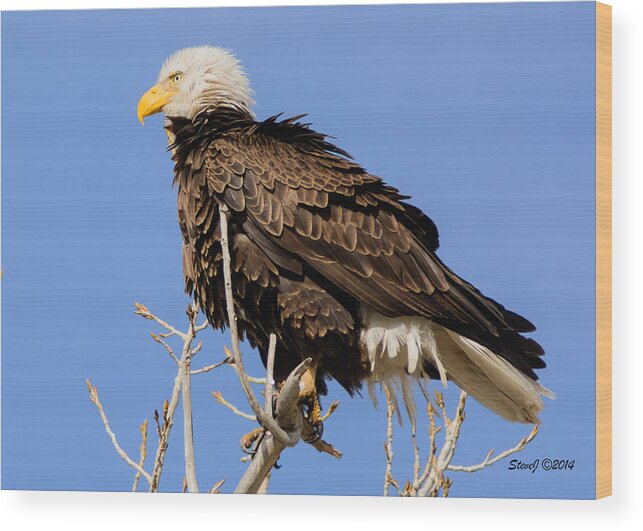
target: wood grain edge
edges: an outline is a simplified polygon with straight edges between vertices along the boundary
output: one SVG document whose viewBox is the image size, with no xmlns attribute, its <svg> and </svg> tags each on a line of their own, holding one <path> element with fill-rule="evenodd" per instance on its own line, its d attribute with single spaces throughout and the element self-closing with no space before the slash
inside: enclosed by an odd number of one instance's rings
<svg viewBox="0 0 643 531">
<path fill-rule="evenodd" d="M 612 491 L 612 253 L 612 222 L 611 218 L 612 188 L 612 10 L 611 6 L 597 2 L 596 7 L 596 499 L 611 495 Z"/>
</svg>

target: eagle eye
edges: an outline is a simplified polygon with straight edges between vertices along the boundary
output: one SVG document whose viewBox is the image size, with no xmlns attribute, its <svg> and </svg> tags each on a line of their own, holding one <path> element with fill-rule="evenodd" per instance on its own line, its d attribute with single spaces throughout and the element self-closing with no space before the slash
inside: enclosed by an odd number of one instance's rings
<svg viewBox="0 0 643 531">
<path fill-rule="evenodd" d="M 177 83 L 182 79 L 184 74 L 181 72 L 176 72 L 170 76 L 172 81 L 172 82 Z"/>
</svg>

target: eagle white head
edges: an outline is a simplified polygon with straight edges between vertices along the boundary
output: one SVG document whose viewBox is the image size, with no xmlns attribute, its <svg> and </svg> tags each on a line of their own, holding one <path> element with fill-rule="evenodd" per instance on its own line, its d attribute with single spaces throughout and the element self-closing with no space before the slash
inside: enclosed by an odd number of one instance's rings
<svg viewBox="0 0 643 531">
<path fill-rule="evenodd" d="M 211 46 L 199 46 L 179 50 L 167 59 L 160 70 L 157 84 L 144 94 L 139 101 L 137 112 L 139 120 L 143 123 L 145 117 L 162 111 L 167 116 L 173 116 L 191 119 L 203 111 L 226 107 L 241 110 L 251 114 L 251 108 L 254 103 L 249 81 L 240 63 L 229 50 Z"/>
</svg>

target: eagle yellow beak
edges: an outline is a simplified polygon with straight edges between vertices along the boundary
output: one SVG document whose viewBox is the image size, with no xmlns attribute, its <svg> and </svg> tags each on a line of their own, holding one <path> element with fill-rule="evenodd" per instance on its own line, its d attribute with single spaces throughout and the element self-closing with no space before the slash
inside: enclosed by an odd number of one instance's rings
<svg viewBox="0 0 643 531">
<path fill-rule="evenodd" d="M 139 101 L 137 109 L 137 116 L 142 125 L 144 124 L 144 118 L 154 114 L 160 112 L 163 108 L 172 98 L 176 94 L 177 90 L 175 87 L 164 81 L 154 86 L 143 95 Z"/>
</svg>

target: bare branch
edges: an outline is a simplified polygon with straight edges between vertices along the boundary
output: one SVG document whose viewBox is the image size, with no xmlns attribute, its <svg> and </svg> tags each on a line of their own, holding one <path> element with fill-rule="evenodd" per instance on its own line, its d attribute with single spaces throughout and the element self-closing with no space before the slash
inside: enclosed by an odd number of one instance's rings
<svg viewBox="0 0 643 531">
<path fill-rule="evenodd" d="M 141 316 L 146 319 L 155 321 L 157 323 L 165 329 L 168 330 L 169 334 L 164 334 L 163 337 L 168 337 L 171 335 L 175 335 L 185 340 L 185 334 L 179 331 L 170 325 L 153 314 L 143 305 L 135 301 L 134 304 L 137 309 L 134 313 Z"/>
<path fill-rule="evenodd" d="M 202 324 L 195 327 L 195 332 L 197 333 L 207 328 L 209 325 L 208 321 L 207 320 L 202 323 Z M 225 481 L 225 479 L 221 481 Z"/>
<path fill-rule="evenodd" d="M 152 476 L 143 469 L 138 463 L 134 462 L 120 446 L 117 441 L 116 437 L 109 424 L 108 420 L 98 396 L 98 391 L 87 378 L 86 383 L 89 393 L 90 401 L 96 406 L 98 410 L 106 431 L 108 434 L 116 451 L 124 461 L 138 472 L 151 484 L 152 480 Z"/>
<path fill-rule="evenodd" d="M 164 333 L 151 332 L 152 339 L 164 347 L 177 366 L 177 370 L 170 399 L 164 403 L 162 421 L 155 409 L 154 419 L 158 436 L 158 445 L 155 456 L 152 474 L 145 473 L 142 463 L 138 469 L 134 480 L 133 489 L 137 488 L 139 479 L 142 474 L 148 481 L 151 493 L 157 491 L 167 450 L 170 435 L 179 399 L 182 398 L 186 488 L 191 492 L 198 492 L 198 485 L 196 479 L 196 472 L 193 435 L 193 419 L 191 395 L 191 376 L 212 370 L 223 364 L 232 362 L 231 356 L 222 362 L 191 371 L 192 358 L 202 349 L 202 341 L 193 348 L 193 343 L 198 333 L 209 326 L 207 321 L 197 325 L 198 309 L 188 305 L 187 312 L 189 323 L 188 332 L 183 332 L 156 316 L 145 306 L 136 302 L 136 314 L 155 322 L 164 329 Z M 182 339 L 182 351 L 180 359 L 175 355 L 173 348 L 166 339 L 174 336 Z M 147 456 L 147 422 L 141 427 L 143 439 L 141 448 L 141 464 Z M 94 396 L 90 388 L 90 397 L 94 402 Z M 102 417 L 102 407 L 97 402 Z M 97 401 L 97 393 L 94 394 Z"/>
<path fill-rule="evenodd" d="M 271 471 L 273 466 L 275 465 L 281 453 L 287 447 L 274 438 L 271 432 L 267 432 L 262 442 L 257 449 L 256 453 L 241 479 L 234 492 L 236 494 L 253 494 L 258 492 L 264 480 Z"/>
<path fill-rule="evenodd" d="M 265 385 L 267 379 L 259 377 L 254 377 L 246 374 L 246 377 L 250 383 L 252 383 L 260 385 Z M 238 370 L 233 362 L 231 365 L 235 370 L 236 371 Z"/>
<path fill-rule="evenodd" d="M 228 215 L 229 211 L 228 206 L 224 203 L 219 206 L 220 214 L 221 244 L 222 248 L 226 301 L 226 308 L 228 316 L 234 360 L 241 384 L 253 411 L 261 425 L 268 429 L 284 446 L 293 446 L 299 441 L 298 437 L 293 438 L 277 424 L 276 420 L 264 412 L 253 391 L 244 370 L 242 354 L 239 345 L 239 338 L 232 286 L 231 262 L 228 238 Z"/>
<path fill-rule="evenodd" d="M 328 408 L 324 414 L 321 418 L 322 422 L 325 422 L 333 413 L 336 410 L 340 403 L 339 401 L 333 401 Z"/>
<path fill-rule="evenodd" d="M 140 427 L 140 430 L 142 438 L 141 443 L 139 449 L 140 458 L 139 463 L 140 468 L 143 469 L 144 465 L 147 455 L 147 436 L 148 420 L 146 419 Z M 141 473 L 137 469 L 134 479 L 132 488 L 132 492 L 136 492 L 137 490 L 139 480 Z"/>
<path fill-rule="evenodd" d="M 444 472 L 450 463 L 453 457 L 459 436 L 461 426 L 464 421 L 464 410 L 466 402 L 466 392 L 461 392 L 458 404 L 454 418 L 450 419 L 447 413 L 442 393 L 436 391 L 435 396 L 435 400 L 439 408 L 442 412 L 443 420 L 445 427 L 445 440 L 437 458 L 433 458 L 427 474 L 420 479 L 420 485 L 417 491 L 417 496 L 436 496 L 440 488 L 442 488 L 445 482 Z"/>
<path fill-rule="evenodd" d="M 299 385 L 301 377 L 310 365 L 311 359 L 307 358 L 291 372 L 283 386 L 277 400 L 276 411 L 276 420 L 281 430 L 288 434 L 289 440 L 295 440 L 294 444 L 300 440 L 303 423 L 303 415 L 299 403 Z M 255 456 L 235 489 L 235 493 L 257 493 L 286 445 L 279 440 L 269 431 L 258 446 Z"/>
<path fill-rule="evenodd" d="M 197 353 L 201 351 L 203 344 L 203 343 L 204 342 L 200 341 L 195 348 L 191 350 L 191 357 L 194 357 Z M 195 336 L 197 332 L 195 327 Z"/>
<path fill-rule="evenodd" d="M 312 362 L 311 358 L 306 358 L 291 372 L 283 385 L 279 394 L 276 406 L 276 419 L 281 429 L 287 432 L 294 432 L 298 441 L 298 435 L 301 430 L 302 416 L 302 412 L 299 403 L 300 381 L 302 376 L 310 366 Z"/>
<path fill-rule="evenodd" d="M 229 402 L 225 399 L 220 391 L 211 391 L 212 395 L 218 403 L 226 407 L 235 414 L 244 418 L 253 421 L 257 421 L 256 416 L 246 413 L 240 410 L 235 406 Z"/>
<path fill-rule="evenodd" d="M 220 492 L 221 487 L 222 487 L 226 480 L 226 478 L 224 478 L 216 483 L 208 492 L 208 494 L 219 494 Z"/>
<path fill-rule="evenodd" d="M 273 414 L 273 406 L 272 402 L 273 398 L 273 384 L 274 386 L 273 374 L 276 346 L 276 335 L 274 334 L 270 334 L 269 345 L 267 360 L 267 367 L 264 397 L 265 397 L 264 406 L 266 414 L 272 416 Z"/>
<path fill-rule="evenodd" d="M 271 470 L 266 476 L 264 479 L 257 492 L 257 494 L 267 494 L 268 492 L 268 487 L 271 475 Z"/>
<path fill-rule="evenodd" d="M 173 425 L 173 420 L 176 409 L 178 405 L 180 393 L 182 385 L 182 370 L 180 366 L 174 381 L 174 386 L 170 400 L 164 404 L 164 413 L 163 417 L 164 421 L 161 427 L 160 436 L 154 463 L 152 478 L 152 482 L 150 486 L 150 492 L 156 492 L 158 488 L 168 444 L 170 432 Z"/>
<path fill-rule="evenodd" d="M 231 360 L 230 358 L 226 358 L 220 362 L 200 368 L 201 369 L 191 370 L 191 374 L 194 375 L 208 372 L 226 364 L 229 364 Z"/>
<path fill-rule="evenodd" d="M 319 438 L 316 442 L 310 443 L 312 447 L 319 451 L 321 453 L 326 453 L 338 459 L 342 459 L 343 453 L 337 449 L 329 443 Z"/>
<path fill-rule="evenodd" d="M 414 421 L 411 426 L 412 431 L 411 435 L 414 455 L 413 480 L 412 483 L 412 489 L 416 492 L 420 486 L 419 482 L 420 468 L 420 452 L 417 440 L 416 425 Z"/>
<path fill-rule="evenodd" d="M 185 469 L 186 480 L 188 488 L 191 493 L 198 493 L 199 491 L 197 483 L 193 435 L 193 425 L 191 391 L 191 358 L 201 347 L 200 343 L 194 351 L 192 348 L 192 343 L 196 335 L 196 319 L 199 312 L 188 305 L 187 313 L 189 321 L 189 328 L 184 340 L 183 348 L 180 366 L 182 394 L 184 439 Z"/>
<path fill-rule="evenodd" d="M 385 454 L 386 456 L 386 464 L 384 482 L 384 496 L 388 496 L 391 484 L 393 479 L 392 472 L 393 452 L 392 448 L 393 440 L 393 423 L 394 407 L 392 397 L 390 391 L 386 385 L 383 386 L 386 398 L 387 406 L 387 439 L 384 445 Z"/>
<path fill-rule="evenodd" d="M 180 360 L 176 357 L 171 346 L 162 339 L 160 335 L 153 333 L 155 332 L 150 332 L 150 334 L 153 340 L 158 343 L 162 345 L 168 352 L 171 358 L 172 358 L 176 365 L 180 365 Z"/>
<path fill-rule="evenodd" d="M 534 425 L 530 433 L 519 441 L 517 445 L 509 449 L 504 451 L 492 458 L 493 450 L 490 451 L 482 462 L 476 465 L 467 466 L 455 465 L 448 465 L 447 469 L 451 471 L 456 471 L 472 473 L 486 468 L 511 455 L 524 449 L 526 445 L 530 443 L 535 438 L 538 433 L 538 425 Z"/>
<path fill-rule="evenodd" d="M 160 423 L 159 414 L 157 409 L 155 409 L 154 412 L 154 418 L 156 427 L 157 435 L 159 439 L 160 440 L 162 436 L 162 429 Z"/>
<path fill-rule="evenodd" d="M 238 373 L 239 369 L 235 363 L 233 353 L 229 350 L 227 346 L 224 346 L 224 352 L 229 359 L 228 364 Z M 266 385 L 266 378 L 249 376 L 246 372 L 245 377 L 249 382 L 261 385 Z"/>
<path fill-rule="evenodd" d="M 179 398 L 182 394 L 184 444 L 186 473 L 185 477 L 190 492 L 198 492 L 194 459 L 193 427 L 191 393 L 191 358 L 203 347 L 201 342 L 193 349 L 192 344 L 199 330 L 204 329 L 206 324 L 196 325 L 198 311 L 188 304 L 187 313 L 189 324 L 187 333 L 181 332 L 149 311 L 147 307 L 139 303 L 134 302 L 137 309 L 135 313 L 155 322 L 169 332 L 162 334 L 150 333 L 153 340 L 161 345 L 166 349 L 178 368 L 170 401 L 164 404 L 163 426 L 161 426 L 156 411 L 155 416 L 159 441 L 155 458 L 150 491 L 155 492 L 159 482 L 174 416 Z M 172 336 L 177 336 L 183 340 L 181 359 L 176 358 L 173 348 L 163 339 Z"/>
<path fill-rule="evenodd" d="M 439 496 L 441 491 L 443 496 L 448 497 L 452 480 L 446 476 L 446 471 L 463 472 L 475 472 L 488 467 L 512 454 L 521 450 L 534 439 L 538 431 L 537 426 L 514 447 L 492 458 L 493 451 L 490 451 L 482 462 L 476 465 L 469 466 L 451 465 L 465 417 L 466 393 L 461 391 L 454 417 L 449 417 L 442 393 L 436 391 L 433 401 L 426 392 L 427 406 L 429 449 L 424 468 L 420 474 L 421 455 L 414 422 L 411 427 L 411 435 L 414 457 L 412 479 L 406 482 L 402 491 L 390 474 L 393 456 L 392 449 L 392 419 L 394 406 L 388 389 L 384 386 L 388 404 L 387 417 L 388 426 L 387 441 L 384 446 L 386 455 L 385 495 L 388 495 L 389 485 L 395 486 L 401 496 Z M 444 439 L 438 450 L 437 434 L 444 429 Z M 442 426 L 438 426 L 436 421 L 440 417 L 442 421 Z"/>
<path fill-rule="evenodd" d="M 429 453 L 426 465 L 424 470 L 418 481 L 418 483 L 426 480 L 430 472 L 430 469 L 436 462 L 435 456 L 437 451 L 436 435 L 441 431 L 441 427 L 438 427 L 436 423 L 436 412 L 429 397 L 427 404 L 427 413 L 429 421 Z"/>
<path fill-rule="evenodd" d="M 271 333 L 268 353 L 267 374 L 265 378 L 254 378 L 246 374 L 240 344 L 233 294 L 230 252 L 228 238 L 228 207 L 220 205 L 221 243 L 222 247 L 226 305 L 232 345 L 232 351 L 225 348 L 227 358 L 220 362 L 192 370 L 192 359 L 202 348 L 202 342 L 192 346 L 198 332 L 209 326 L 207 321 L 197 326 L 198 310 L 188 306 L 189 329 L 184 333 L 156 316 L 145 306 L 136 302 L 136 314 L 154 322 L 164 329 L 163 333 L 150 332 L 152 339 L 164 347 L 177 367 L 170 399 L 164 402 L 162 418 L 155 409 L 154 416 L 158 441 L 151 475 L 143 467 L 147 454 L 147 420 L 141 427 L 140 465 L 133 461 L 120 447 L 110 427 L 99 400 L 97 391 L 87 382 L 91 400 L 97 406 L 107 432 L 120 456 L 137 471 L 132 488 L 136 491 L 141 475 L 148 481 L 150 492 L 157 492 L 160 481 L 178 403 L 181 398 L 183 409 L 183 426 L 185 461 L 184 491 L 198 492 L 194 454 L 193 416 L 191 396 L 191 376 L 211 371 L 225 364 L 230 365 L 236 372 L 254 415 L 242 412 L 224 399 L 221 393 L 212 393 L 215 399 L 236 414 L 259 423 L 261 433 L 253 445 L 256 449 L 255 457 L 237 487 L 236 492 L 266 492 L 270 471 L 284 448 L 294 446 L 307 434 L 312 440 L 315 429 L 305 422 L 300 399 L 301 378 L 309 368 L 312 361 L 309 357 L 293 370 L 284 383 L 274 404 L 274 368 L 277 337 Z M 341 452 L 322 439 L 310 443 L 315 449 L 338 458 L 342 456 Z M 175 350 L 166 339 L 175 336 L 183 341 L 181 357 L 175 356 Z M 264 402 L 261 406 L 251 384 L 264 385 Z M 321 420 L 327 420 L 339 403 L 334 402 Z M 222 481 L 212 488 L 209 492 L 219 492 Z"/>
</svg>

